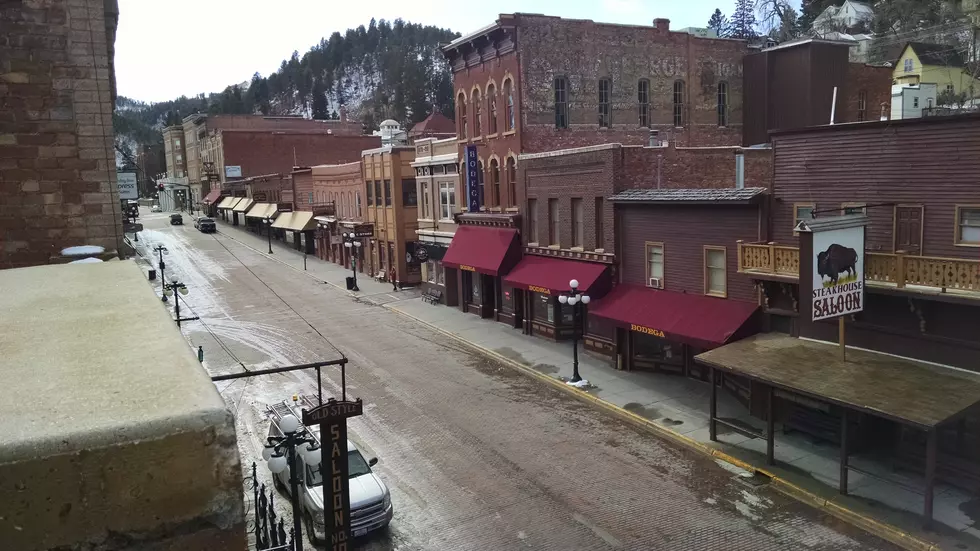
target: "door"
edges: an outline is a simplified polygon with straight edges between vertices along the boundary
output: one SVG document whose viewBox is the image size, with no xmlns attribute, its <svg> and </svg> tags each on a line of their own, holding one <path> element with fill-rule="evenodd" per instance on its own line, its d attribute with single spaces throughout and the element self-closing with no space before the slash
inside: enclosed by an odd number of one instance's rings
<svg viewBox="0 0 980 551">
<path fill-rule="evenodd" d="M 513 291 L 514 295 L 512 301 L 514 308 L 514 327 L 521 329 L 524 327 L 524 317 L 525 295 L 525 291 L 522 289 L 514 288 Z"/>
<path fill-rule="evenodd" d="M 895 218 L 894 251 L 903 251 L 910 255 L 922 255 L 923 211 L 923 206 L 900 205 L 895 207 Z"/>
</svg>

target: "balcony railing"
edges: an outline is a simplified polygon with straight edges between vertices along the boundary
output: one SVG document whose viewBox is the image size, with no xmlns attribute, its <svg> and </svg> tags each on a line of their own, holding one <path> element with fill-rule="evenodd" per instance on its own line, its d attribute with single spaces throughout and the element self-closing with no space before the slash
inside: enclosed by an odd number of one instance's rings
<svg viewBox="0 0 980 551">
<path fill-rule="evenodd" d="M 980 260 L 971 260 L 907 255 L 903 253 L 880 253 L 870 252 L 866 254 L 865 279 L 868 284 L 904 288 L 908 285 L 940 289 L 944 292 L 950 290 L 969 292 L 980 292 Z M 789 279 L 799 279 L 799 248 L 772 243 L 739 243 L 738 266 L 740 273 L 774 276 Z"/>
</svg>

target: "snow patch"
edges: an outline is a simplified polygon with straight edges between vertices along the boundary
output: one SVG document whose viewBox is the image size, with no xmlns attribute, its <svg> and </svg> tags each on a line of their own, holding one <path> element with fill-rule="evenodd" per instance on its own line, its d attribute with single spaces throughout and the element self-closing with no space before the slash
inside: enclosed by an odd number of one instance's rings
<svg viewBox="0 0 980 551">
<path fill-rule="evenodd" d="M 753 476 L 753 473 L 720 459 L 715 458 L 715 462 L 723 469 L 738 476 L 745 478 L 749 478 Z"/>
<path fill-rule="evenodd" d="M 589 388 L 590 384 L 588 380 L 583 379 L 577 382 L 569 381 L 565 384 L 581 389 Z"/>
<path fill-rule="evenodd" d="M 97 254 L 101 254 L 105 252 L 104 246 L 82 245 L 80 246 L 73 246 L 62 249 L 61 254 L 64 256 L 77 256 Z"/>
<path fill-rule="evenodd" d="M 717 504 L 717 499 L 713 497 L 709 497 L 711 498 L 706 498 L 702 501 L 710 505 L 714 505 Z"/>
<path fill-rule="evenodd" d="M 751 506 L 747 504 L 740 501 L 734 502 L 736 510 L 744 516 L 752 520 L 756 521 L 761 520 L 762 517 L 754 512 L 751 507 Z"/>
<path fill-rule="evenodd" d="M 100 263 L 104 261 L 98 258 L 89 257 L 70 262 L 69 264 L 83 264 Z"/>
</svg>

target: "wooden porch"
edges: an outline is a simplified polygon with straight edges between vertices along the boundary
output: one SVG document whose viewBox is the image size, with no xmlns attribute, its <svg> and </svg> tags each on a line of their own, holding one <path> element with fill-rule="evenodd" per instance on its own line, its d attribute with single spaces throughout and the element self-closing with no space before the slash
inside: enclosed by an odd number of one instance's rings
<svg viewBox="0 0 980 551">
<path fill-rule="evenodd" d="M 892 253 L 866 252 L 865 277 L 866 284 L 871 286 L 922 291 L 955 292 L 980 297 L 980 260 L 973 260 L 909 255 L 902 252 Z M 798 247 L 782 245 L 774 242 L 766 243 L 750 243 L 738 242 L 738 269 L 739 273 L 777 280 L 798 281 L 800 264 Z"/>
</svg>

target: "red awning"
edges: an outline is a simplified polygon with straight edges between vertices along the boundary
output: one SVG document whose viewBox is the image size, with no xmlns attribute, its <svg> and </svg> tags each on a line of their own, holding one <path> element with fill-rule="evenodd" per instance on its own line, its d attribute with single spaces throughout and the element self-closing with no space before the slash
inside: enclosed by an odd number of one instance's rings
<svg viewBox="0 0 980 551">
<path fill-rule="evenodd" d="M 757 305 L 748 302 L 660 290 L 630 285 L 620 285 L 604 298 L 589 306 L 588 315 L 607 319 L 622 327 L 703 348 L 714 348 L 725 344 L 749 319 L 757 309 Z"/>
<path fill-rule="evenodd" d="M 446 266 L 496 276 L 506 273 L 519 259 L 521 254 L 517 230 L 509 228 L 483 227 L 460 225 L 456 231 L 442 262 Z"/>
<path fill-rule="evenodd" d="M 605 264 L 533 255 L 524 257 L 506 277 L 504 282 L 518 288 L 527 289 L 534 292 L 549 294 L 556 294 L 570 291 L 569 280 L 576 279 L 579 283 L 579 291 L 584 292 L 600 293 L 608 290 L 608 277 L 602 277 L 609 272 Z M 598 285 L 595 283 L 602 278 Z"/>
<path fill-rule="evenodd" d="M 212 204 L 217 201 L 220 196 L 220 189 L 215 189 L 210 191 L 207 195 L 201 202 L 207 204 Z"/>
</svg>

